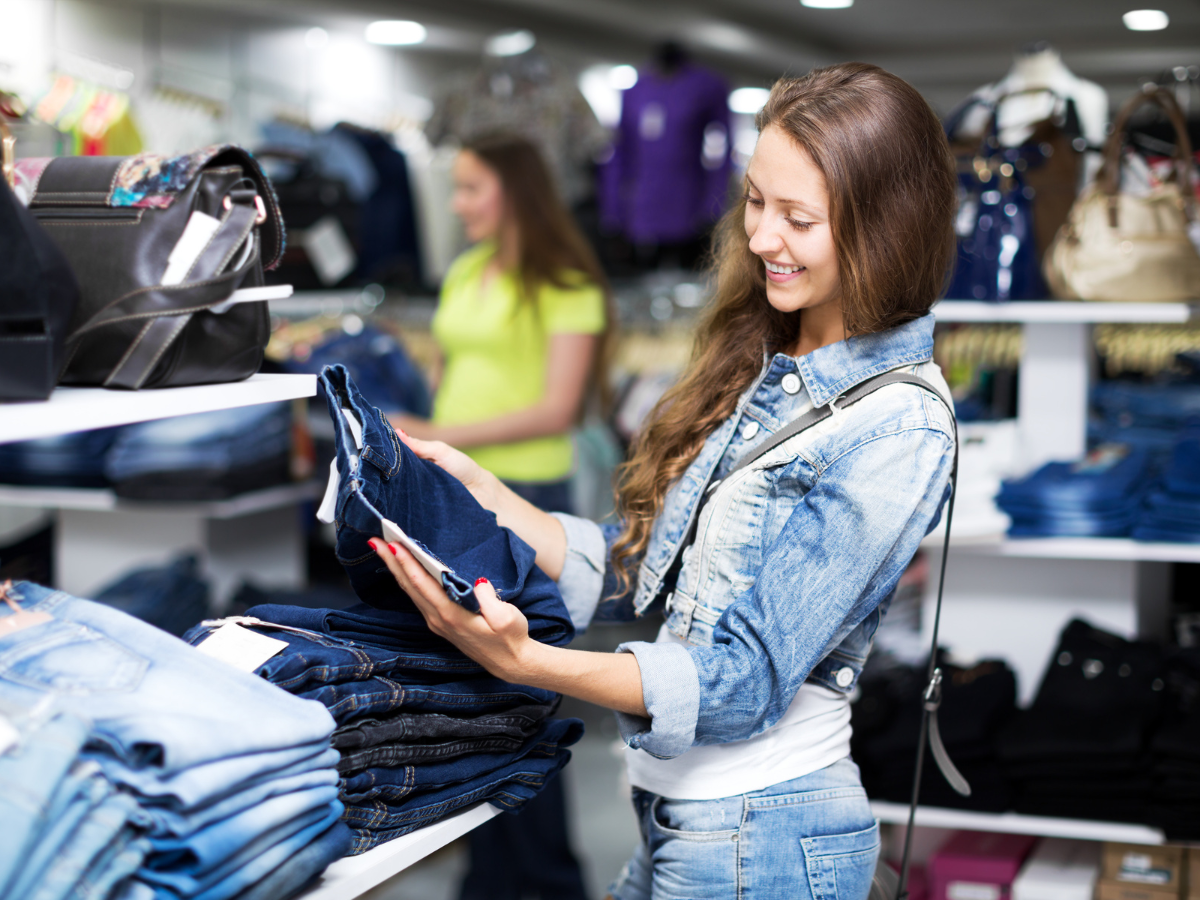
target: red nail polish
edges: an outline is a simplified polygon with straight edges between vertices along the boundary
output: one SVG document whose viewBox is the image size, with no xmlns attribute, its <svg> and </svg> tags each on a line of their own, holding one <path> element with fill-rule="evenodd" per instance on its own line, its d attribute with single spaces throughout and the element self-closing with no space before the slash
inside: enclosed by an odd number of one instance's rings
<svg viewBox="0 0 1200 900">
<path fill-rule="evenodd" d="M 475 581 L 475 586 L 479 586 L 481 584 L 489 584 L 488 580 L 484 577 L 480 577 Z"/>
<path fill-rule="evenodd" d="M 397 556 L 398 554 L 399 545 L 394 543 L 387 545 L 394 556 Z"/>
<path fill-rule="evenodd" d="M 374 550 L 378 550 L 378 543 L 377 539 L 373 538 L 368 541 L 369 546 Z"/>
</svg>

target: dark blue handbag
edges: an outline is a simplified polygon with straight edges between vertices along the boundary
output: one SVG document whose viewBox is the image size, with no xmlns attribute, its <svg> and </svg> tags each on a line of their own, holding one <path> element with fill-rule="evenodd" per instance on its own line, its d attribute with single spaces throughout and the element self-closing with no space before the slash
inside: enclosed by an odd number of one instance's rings
<svg viewBox="0 0 1200 900">
<path fill-rule="evenodd" d="M 978 145 L 970 152 L 957 155 L 959 204 L 956 219 L 958 250 L 954 274 L 946 297 L 953 299 L 998 301 L 1040 299 L 1050 296 L 1042 275 L 1034 223 L 1034 190 L 1026 182 L 1025 173 L 1046 161 L 1039 146 L 1002 147 L 998 138 L 997 110 L 1002 99 L 992 103 L 974 97 L 956 111 L 946 123 L 947 134 L 953 136 L 964 116 L 974 106 L 984 104 L 991 108 L 988 125 Z"/>
</svg>

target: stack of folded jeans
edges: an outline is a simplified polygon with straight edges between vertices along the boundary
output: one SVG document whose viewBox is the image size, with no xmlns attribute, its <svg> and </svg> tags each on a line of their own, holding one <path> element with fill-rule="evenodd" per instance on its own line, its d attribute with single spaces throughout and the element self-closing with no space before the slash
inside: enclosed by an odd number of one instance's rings
<svg viewBox="0 0 1200 900">
<path fill-rule="evenodd" d="M 1180 649 L 1168 660 L 1164 677 L 1166 694 L 1164 714 L 1151 739 L 1155 779 L 1152 821 L 1164 830 L 1169 841 L 1200 841 L 1200 647 Z"/>
<path fill-rule="evenodd" d="M 1014 672 L 1001 660 L 987 660 L 970 667 L 957 666 L 943 658 L 938 661 L 944 675 L 942 701 L 938 718 L 942 739 L 953 762 L 971 785 L 971 795 L 963 798 L 945 780 L 927 748 L 924 762 L 920 798 L 924 805 L 998 812 L 1008 810 L 1012 792 L 995 754 L 996 737 L 1016 712 L 1016 684 Z M 872 798 L 904 803 L 910 802 L 922 713 L 927 665 L 915 666 L 869 664 L 860 685 L 861 691 L 852 706 L 853 728 L 852 755 L 861 768 L 864 786 Z"/>
<path fill-rule="evenodd" d="M 1089 439 L 1096 443 L 1121 443 L 1140 448 L 1159 458 L 1169 453 L 1181 430 L 1189 420 L 1200 417 L 1200 384 L 1194 380 L 1145 383 L 1111 380 L 1098 382 L 1092 390 L 1092 406 L 1095 414 L 1089 422 Z"/>
<path fill-rule="evenodd" d="M 322 610 L 266 604 L 249 610 L 247 616 L 202 623 L 184 638 L 200 646 L 215 629 L 230 622 L 288 643 L 286 648 L 255 670 L 261 677 L 299 697 L 323 703 L 339 725 L 332 742 L 342 753 L 338 768 L 346 821 L 354 830 L 353 854 L 363 852 L 387 840 L 432 823 L 472 803 L 487 800 L 515 813 L 571 758 L 566 748 L 582 735 L 581 721 L 549 719 L 560 699 L 553 692 L 502 682 L 428 631 L 418 613 L 375 610 L 365 605 L 347 610 Z"/>
<path fill-rule="evenodd" d="M 1123 445 L 1102 445 L 1077 463 L 1051 462 L 1023 479 L 1004 481 L 996 503 L 1013 520 L 1008 534 L 1014 536 L 1122 536 L 1130 533 L 1138 517 L 1143 497 L 1151 484 L 1152 470 L 1150 453 Z"/>
<path fill-rule="evenodd" d="M 115 609 L 32 584 L 19 583 L 7 593 L 12 604 L 0 608 L 0 765 L 0 835 L 0 885 L 8 878 L 5 898 L 116 897 L 132 900 L 282 900 L 300 889 L 351 846 L 337 794 L 337 752 L 329 745 L 334 723 L 322 705 L 296 698 Z M 10 850 L 27 847 L 15 875 Z"/>
<path fill-rule="evenodd" d="M 1000 735 L 998 753 L 1017 789 L 1014 809 L 1027 814 L 1138 822 L 1149 820 L 1153 781 L 1148 753 L 1150 733 L 1158 718 L 1164 695 L 1162 648 L 1154 643 L 1129 641 L 1074 619 L 1064 630 L 1031 708 L 1020 713 Z"/>
<path fill-rule="evenodd" d="M 118 495 L 135 499 L 194 501 L 222 499 L 263 487 L 287 482 L 290 478 L 290 458 L 292 443 L 292 423 L 290 403 L 272 403 L 158 420 L 124 428 L 105 457 L 105 473 Z"/>
<path fill-rule="evenodd" d="M 1193 424 L 1184 430 L 1173 448 L 1161 480 L 1149 494 L 1133 532 L 1135 538 L 1149 541 L 1200 542 L 1200 425 Z"/>
<path fill-rule="evenodd" d="M 109 482 L 104 470 L 105 457 L 122 428 L 107 428 L 36 440 L 0 444 L 0 482 L 8 484 L 65 487 L 106 487 Z"/>
<path fill-rule="evenodd" d="M 186 554 L 163 567 L 141 569 L 130 572 L 99 592 L 95 598 L 96 602 L 118 609 L 178 637 L 207 616 L 209 603 L 209 584 L 200 576 L 198 559 L 194 556 Z"/>
<path fill-rule="evenodd" d="M 371 325 L 366 325 L 356 334 L 339 331 L 332 333 L 319 343 L 305 350 L 303 357 L 297 352 L 282 365 L 287 371 L 304 374 L 320 374 L 326 366 L 335 363 L 342 365 L 353 379 L 381 408 L 390 413 L 407 413 L 427 418 L 431 411 L 431 398 L 423 376 L 395 337 Z"/>
</svg>

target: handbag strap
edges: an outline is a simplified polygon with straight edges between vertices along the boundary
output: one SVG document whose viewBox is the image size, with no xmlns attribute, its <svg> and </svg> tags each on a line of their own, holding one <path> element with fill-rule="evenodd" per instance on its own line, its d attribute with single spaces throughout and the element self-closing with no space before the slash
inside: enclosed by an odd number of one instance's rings
<svg viewBox="0 0 1200 900">
<path fill-rule="evenodd" d="M 206 279 L 174 285 L 154 285 L 131 292 L 109 303 L 69 335 L 67 340 L 73 355 L 81 338 L 102 327 L 132 320 L 145 320 L 145 324 L 104 382 L 106 387 L 138 389 L 145 383 L 164 354 L 174 342 L 195 314 L 223 303 L 241 284 L 259 260 L 259 248 L 255 247 L 242 264 L 231 271 Z M 251 239 L 258 214 L 253 198 L 255 191 L 232 191 L 231 207 L 193 269 L 199 266 L 205 271 L 221 272 L 238 249 Z"/>
<path fill-rule="evenodd" d="M 938 767 L 954 791 L 963 796 L 971 795 L 970 785 L 954 765 L 941 737 L 937 716 L 942 697 L 942 671 L 937 665 L 937 655 L 946 570 L 957 485 L 959 450 L 957 423 L 952 405 L 932 384 L 916 375 L 892 371 L 865 380 L 826 405 L 808 411 L 774 434 L 761 441 L 742 456 L 726 477 L 745 468 L 782 443 L 884 387 L 895 384 L 910 384 L 933 394 L 949 411 L 954 432 L 954 450 L 936 603 L 926 684 L 922 698 L 922 712 L 907 829 L 903 851 L 896 900 L 906 900 L 916 811 L 918 806 L 927 743 Z M 707 489 L 713 491 L 718 481 Z"/>
<path fill-rule="evenodd" d="M 1120 173 L 1123 150 L 1127 135 L 1128 125 L 1133 113 L 1146 104 L 1156 105 L 1163 110 L 1176 133 L 1174 155 L 1177 184 L 1186 217 L 1190 221 L 1196 221 L 1195 200 L 1192 181 L 1193 164 L 1192 148 L 1185 117 L 1177 102 L 1170 92 L 1158 86 L 1148 85 L 1124 104 L 1117 115 L 1104 149 L 1104 162 L 1097 176 L 1097 185 L 1109 198 L 1109 218 L 1111 227 L 1117 227 L 1118 197 L 1120 190 Z"/>
</svg>

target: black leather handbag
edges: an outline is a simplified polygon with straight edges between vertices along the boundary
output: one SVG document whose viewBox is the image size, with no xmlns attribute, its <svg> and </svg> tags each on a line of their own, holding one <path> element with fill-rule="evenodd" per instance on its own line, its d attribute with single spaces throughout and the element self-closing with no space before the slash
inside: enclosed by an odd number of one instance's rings
<svg viewBox="0 0 1200 900">
<path fill-rule="evenodd" d="M 66 259 L 34 218 L 17 199 L 10 186 L 13 171 L 12 142 L 4 123 L 0 121 L 4 177 L 0 179 L 0 400 L 45 400 L 53 390 L 62 363 L 67 333 L 78 302 L 79 290 Z"/>
<path fill-rule="evenodd" d="M 132 389 L 237 381 L 257 373 L 269 335 L 269 315 L 265 302 L 248 302 L 247 290 L 263 285 L 263 270 L 279 263 L 285 234 L 275 196 L 265 175 L 249 152 L 231 145 L 215 145 L 184 156 L 76 157 L 17 161 L 17 182 L 30 198 L 29 209 L 65 255 L 79 282 L 82 296 L 71 327 L 60 383 Z"/>
</svg>

